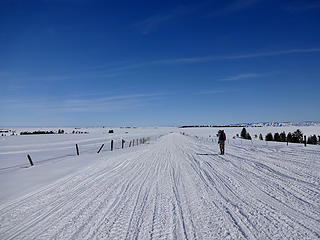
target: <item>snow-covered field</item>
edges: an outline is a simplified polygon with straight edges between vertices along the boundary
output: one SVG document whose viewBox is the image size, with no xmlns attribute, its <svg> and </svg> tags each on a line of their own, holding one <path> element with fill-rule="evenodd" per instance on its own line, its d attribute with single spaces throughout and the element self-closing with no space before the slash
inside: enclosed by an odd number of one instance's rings
<svg viewBox="0 0 320 240">
<path fill-rule="evenodd" d="M 315 146 L 299 144 L 288 144 L 256 140 L 250 141 L 231 138 L 241 132 L 241 128 L 226 128 L 227 140 L 225 156 L 218 155 L 218 147 L 215 135 L 218 129 L 208 128 L 192 129 L 160 128 L 114 129 L 115 134 L 107 134 L 108 129 L 93 128 L 88 130 L 89 134 L 78 135 L 74 134 L 48 135 L 14 136 L 1 137 L 0 146 L 0 239 L 320 239 L 320 145 Z M 272 132 L 295 131 L 297 127 L 255 127 L 247 129 L 251 136 Z M 150 141 L 146 144 L 128 148 L 129 141 L 150 136 Z M 305 135 L 320 135 L 320 127 L 299 127 Z M 30 154 L 35 163 L 34 167 L 30 167 L 25 154 Z M 110 151 L 110 139 L 115 141 L 115 151 Z M 80 147 L 80 156 L 75 155 L 75 143 Z M 107 144 L 100 154 L 96 153 L 102 143 Z M 127 141 L 124 149 L 120 149 L 121 138 Z M 184 131 L 187 135 L 179 134 Z"/>
<path fill-rule="evenodd" d="M 292 133 L 299 129 L 301 130 L 303 134 L 307 136 L 307 137 L 315 134 L 316 136 L 320 135 L 320 125 L 317 126 L 298 126 L 276 127 L 269 126 L 263 127 L 246 127 L 247 132 L 249 132 L 254 141 L 254 139 L 255 135 L 259 136 L 260 132 L 262 134 L 264 139 L 266 134 L 270 133 L 274 134 L 274 133 L 278 132 L 279 134 L 284 131 L 287 135 L 290 131 Z M 242 127 L 229 127 L 227 128 L 191 128 L 181 129 L 181 131 L 185 132 L 191 135 L 207 137 L 211 136 L 216 135 L 219 129 L 223 129 L 226 133 L 227 137 L 231 138 L 237 134 L 241 134 Z"/>
<path fill-rule="evenodd" d="M 149 137 L 151 142 L 158 138 L 162 135 L 167 134 L 171 131 L 176 130 L 176 128 L 163 128 L 152 127 L 148 128 L 88 128 L 79 129 L 69 128 L 64 128 L 66 134 L 30 135 L 0 137 L 0 185 L 1 189 L 0 198 L 0 203 L 16 198 L 65 176 L 90 165 L 94 165 L 96 161 L 103 161 L 103 159 L 119 154 L 132 149 L 128 149 L 130 142 L 137 139 Z M 18 134 L 23 131 L 27 131 L 31 132 L 39 130 L 48 130 L 58 131 L 58 128 L 25 128 L 19 129 L 14 129 Z M 30 155 L 35 165 L 31 170 L 27 155 Z M 89 132 L 89 134 L 70 134 L 73 130 L 85 132 Z M 79 145 L 80 156 L 76 156 L 76 151 L 75 144 Z M 120 150 L 122 138 L 126 141 L 124 145 L 125 150 Z M 111 140 L 114 140 L 114 147 L 115 151 L 110 152 Z M 99 155 L 97 152 L 103 143 L 105 144 Z M 115 133 L 109 134 L 108 129 L 113 129 Z"/>
</svg>

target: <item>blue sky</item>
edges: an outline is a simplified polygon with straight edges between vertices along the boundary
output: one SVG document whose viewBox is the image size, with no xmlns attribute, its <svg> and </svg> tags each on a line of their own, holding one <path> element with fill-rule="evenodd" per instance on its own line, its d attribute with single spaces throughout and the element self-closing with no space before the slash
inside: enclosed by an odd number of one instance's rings
<svg viewBox="0 0 320 240">
<path fill-rule="evenodd" d="M 0 126 L 89 126 L 108 125 L 112 126 L 139 125 L 223 124 L 244 122 L 320 120 L 319 96 L 320 82 L 320 1 L 229 0 L 225 1 L 168 1 L 164 0 L 140 1 L 57 0 L 1 0 L 0 5 L 0 78 L 1 87 L 0 104 Z"/>
</svg>

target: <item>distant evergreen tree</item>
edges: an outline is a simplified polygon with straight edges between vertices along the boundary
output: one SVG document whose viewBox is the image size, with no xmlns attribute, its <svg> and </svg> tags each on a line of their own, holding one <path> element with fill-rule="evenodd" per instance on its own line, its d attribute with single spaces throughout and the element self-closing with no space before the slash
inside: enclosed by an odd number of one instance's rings
<svg viewBox="0 0 320 240">
<path fill-rule="evenodd" d="M 245 139 L 252 140 L 252 139 L 249 133 L 247 132 Z"/>
<path fill-rule="evenodd" d="M 263 140 L 263 137 L 261 133 L 260 132 L 259 139 L 262 140 Z"/>
<path fill-rule="evenodd" d="M 297 143 L 302 143 L 303 141 L 303 132 L 302 134 L 301 130 L 297 129 L 292 135 L 292 142 Z"/>
<path fill-rule="evenodd" d="M 316 135 L 312 135 L 314 136 L 309 136 L 308 139 L 307 143 L 310 144 L 317 144 L 317 139 Z"/>
<path fill-rule="evenodd" d="M 273 137 L 272 133 L 268 133 L 265 138 L 266 141 L 273 141 Z"/>
<path fill-rule="evenodd" d="M 64 130 L 63 129 L 59 129 L 58 132 L 58 134 L 63 134 L 64 132 Z"/>
<path fill-rule="evenodd" d="M 287 142 L 292 142 L 292 135 L 290 131 L 287 135 Z"/>
<path fill-rule="evenodd" d="M 284 131 L 281 133 L 280 134 L 280 140 L 281 142 L 285 142 L 286 140 L 286 135 Z"/>
<path fill-rule="evenodd" d="M 280 136 L 278 132 L 277 131 L 274 135 L 274 141 L 280 142 Z"/>
<path fill-rule="evenodd" d="M 241 138 L 242 138 L 246 139 L 247 133 L 246 129 L 244 127 L 241 132 Z"/>
</svg>

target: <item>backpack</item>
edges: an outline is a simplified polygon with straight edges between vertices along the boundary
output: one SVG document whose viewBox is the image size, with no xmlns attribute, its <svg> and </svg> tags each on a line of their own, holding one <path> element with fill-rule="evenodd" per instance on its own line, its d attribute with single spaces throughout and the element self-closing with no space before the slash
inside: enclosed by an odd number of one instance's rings
<svg viewBox="0 0 320 240">
<path fill-rule="evenodd" d="M 226 134 L 223 132 L 221 132 L 219 136 L 219 141 L 225 141 L 226 139 Z"/>
<path fill-rule="evenodd" d="M 219 137 L 219 142 L 224 141 L 226 140 L 226 136 L 224 132 L 220 132 Z"/>
</svg>

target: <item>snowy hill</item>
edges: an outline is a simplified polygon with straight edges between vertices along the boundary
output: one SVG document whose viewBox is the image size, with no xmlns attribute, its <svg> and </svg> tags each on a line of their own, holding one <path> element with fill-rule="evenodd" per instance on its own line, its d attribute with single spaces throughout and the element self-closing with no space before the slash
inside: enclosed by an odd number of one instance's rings
<svg viewBox="0 0 320 240">
<path fill-rule="evenodd" d="M 280 127 L 297 126 L 297 127 L 302 126 L 320 126 L 320 121 L 304 121 L 300 122 L 262 122 L 252 123 L 248 123 L 230 124 L 233 126 L 241 126 L 258 127 L 266 127 L 264 126 Z"/>
</svg>

